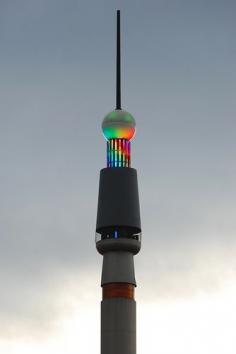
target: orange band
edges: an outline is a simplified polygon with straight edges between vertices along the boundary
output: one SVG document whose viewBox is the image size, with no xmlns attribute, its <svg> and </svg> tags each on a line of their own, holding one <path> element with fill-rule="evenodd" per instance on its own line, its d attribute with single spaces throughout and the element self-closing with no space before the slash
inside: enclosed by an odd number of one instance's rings
<svg viewBox="0 0 236 354">
<path fill-rule="evenodd" d="M 123 283 L 111 283 L 103 286 L 103 299 L 116 298 L 125 298 L 134 299 L 134 286 L 133 284 Z"/>
</svg>

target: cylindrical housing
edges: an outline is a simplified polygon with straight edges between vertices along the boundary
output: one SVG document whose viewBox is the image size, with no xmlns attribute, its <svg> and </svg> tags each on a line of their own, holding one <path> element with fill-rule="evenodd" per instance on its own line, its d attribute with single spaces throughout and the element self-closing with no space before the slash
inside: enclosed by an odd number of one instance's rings
<svg viewBox="0 0 236 354">
<path fill-rule="evenodd" d="M 141 227 L 139 201 L 137 177 L 137 173 L 135 169 L 131 168 L 124 168 L 105 168 L 101 170 L 100 175 L 99 195 L 98 202 L 97 221 L 96 232 L 101 233 L 108 228 L 125 227 L 133 230 L 133 233 L 141 233 Z"/>
<path fill-rule="evenodd" d="M 114 298 L 104 299 L 101 304 L 101 354 L 136 354 L 136 304 L 134 299 L 130 299 L 118 297 Z"/>
</svg>

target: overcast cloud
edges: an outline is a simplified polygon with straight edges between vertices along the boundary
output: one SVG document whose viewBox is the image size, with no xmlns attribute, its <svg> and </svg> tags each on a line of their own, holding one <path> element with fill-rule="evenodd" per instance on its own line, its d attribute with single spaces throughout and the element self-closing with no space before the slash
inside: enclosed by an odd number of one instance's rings
<svg viewBox="0 0 236 354">
<path fill-rule="evenodd" d="M 236 271 L 235 165 L 236 143 L 236 50 L 235 1 L 133 1 L 15 0 L 5 1 L 0 1 L 0 162 L 0 333 L 4 340 L 9 337 L 44 336 L 57 329 L 63 316 L 74 311 L 78 303 L 87 304 L 91 301 L 99 308 L 101 258 L 96 252 L 94 242 L 99 170 L 105 166 L 105 143 L 100 130 L 101 122 L 106 113 L 114 108 L 115 8 L 122 10 L 122 63 L 123 107 L 133 114 L 137 123 L 137 134 L 132 146 L 132 166 L 138 169 L 143 230 L 143 250 L 136 258 L 136 271 L 139 288 L 137 294 L 140 301 L 147 303 L 169 298 L 190 298 L 202 292 L 209 294 L 222 287 L 226 281 L 234 279 Z"/>
</svg>

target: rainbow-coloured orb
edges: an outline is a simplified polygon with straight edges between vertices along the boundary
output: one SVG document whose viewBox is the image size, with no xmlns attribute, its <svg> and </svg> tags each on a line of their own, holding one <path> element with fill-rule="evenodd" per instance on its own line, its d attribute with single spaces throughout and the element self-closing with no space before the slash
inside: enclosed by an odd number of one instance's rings
<svg viewBox="0 0 236 354">
<path fill-rule="evenodd" d="M 134 136 L 135 134 L 135 128 L 136 124 L 135 120 L 131 114 L 126 111 L 122 110 L 115 110 L 107 114 L 107 115 L 104 119 L 102 125 L 102 130 L 104 135 L 107 140 L 114 139 L 125 139 L 130 141 Z"/>
</svg>

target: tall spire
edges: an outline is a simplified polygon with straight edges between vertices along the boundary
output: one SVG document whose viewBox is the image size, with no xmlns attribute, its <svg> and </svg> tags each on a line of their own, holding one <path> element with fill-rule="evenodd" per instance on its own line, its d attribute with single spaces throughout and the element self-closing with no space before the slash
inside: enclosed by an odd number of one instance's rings
<svg viewBox="0 0 236 354">
<path fill-rule="evenodd" d="M 115 110 L 106 115 L 103 121 L 102 126 L 103 133 L 107 141 L 107 167 L 130 167 L 130 140 L 134 137 L 135 133 L 135 120 L 131 114 L 121 108 L 121 56 L 120 33 L 120 10 L 117 10 L 117 39 L 116 43 L 117 47 L 116 58 L 116 106 Z"/>
<path fill-rule="evenodd" d="M 116 109 L 119 110 L 121 109 L 121 58 L 120 39 L 120 10 L 117 10 L 117 42 L 116 63 Z"/>
<path fill-rule="evenodd" d="M 101 170 L 100 175 L 96 233 L 96 248 L 103 257 L 102 275 L 101 280 L 102 291 L 101 314 L 101 354 L 136 354 L 136 305 L 134 294 L 136 285 L 134 267 L 134 256 L 141 250 L 141 226 L 139 204 L 137 174 L 136 170 L 130 166 L 130 151 L 131 141 L 135 134 L 135 120 L 131 114 L 121 108 L 121 81 L 120 28 L 120 11 L 117 9 L 117 29 L 116 78 L 116 108 L 105 116 L 102 123 L 102 130 L 107 143 L 107 167 Z"/>
</svg>

